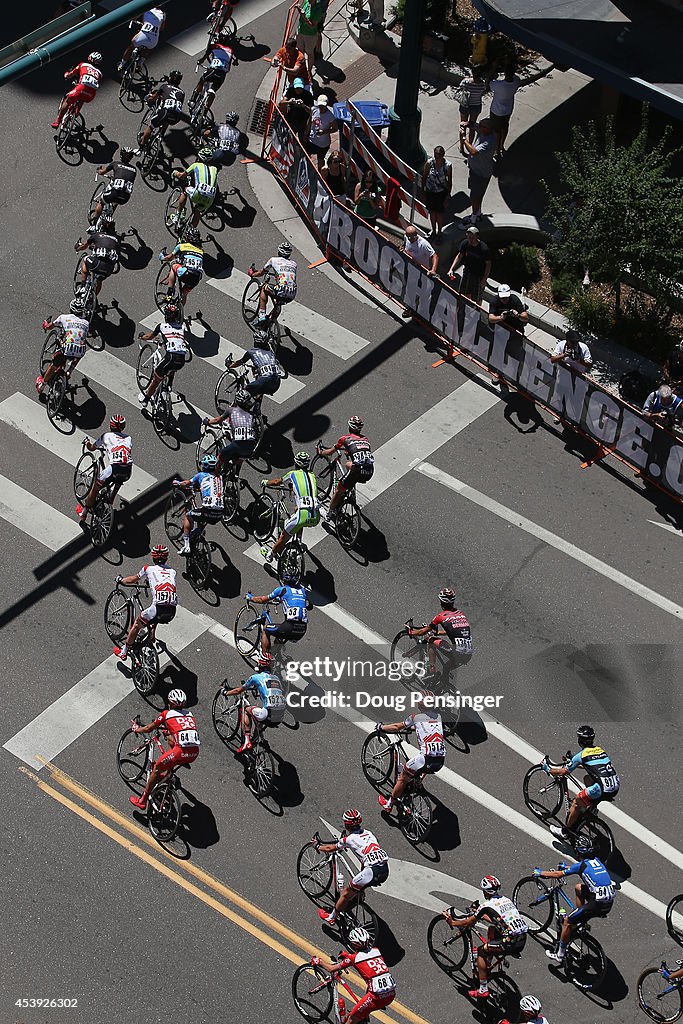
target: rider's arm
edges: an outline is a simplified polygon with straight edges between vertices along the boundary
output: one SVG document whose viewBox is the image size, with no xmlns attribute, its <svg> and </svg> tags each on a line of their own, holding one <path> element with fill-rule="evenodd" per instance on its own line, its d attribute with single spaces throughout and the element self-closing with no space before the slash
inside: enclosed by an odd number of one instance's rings
<svg viewBox="0 0 683 1024">
<path fill-rule="evenodd" d="M 120 584 L 128 586 L 137 584 L 141 581 L 137 573 L 129 576 L 121 577 L 118 581 Z"/>
<path fill-rule="evenodd" d="M 390 723 L 386 724 L 378 723 L 377 731 L 384 733 L 398 733 L 407 728 L 405 722 L 397 722 L 395 723 Z"/>
<path fill-rule="evenodd" d="M 337 850 L 338 846 L 337 842 L 333 842 L 331 843 L 323 843 L 318 845 L 317 849 L 321 852 L 333 852 Z"/>
<path fill-rule="evenodd" d="M 429 623 L 422 627 L 409 628 L 409 636 L 421 636 L 425 635 L 430 632 L 434 631 L 434 628 L 431 623 Z"/>
<path fill-rule="evenodd" d="M 268 595 L 260 596 L 253 596 L 249 597 L 251 602 L 257 604 L 266 604 L 272 599 Z"/>
<path fill-rule="evenodd" d="M 262 479 L 262 486 L 269 487 L 277 487 L 283 485 L 283 478 L 281 477 L 270 479 Z"/>
<path fill-rule="evenodd" d="M 141 725 L 137 726 L 134 731 L 137 733 L 149 733 L 155 730 L 158 726 L 158 720 L 145 726 Z"/>
<path fill-rule="evenodd" d="M 537 877 L 552 879 L 556 879 L 564 877 L 568 872 L 561 870 L 541 870 Z"/>
<path fill-rule="evenodd" d="M 180 480 L 174 479 L 173 484 L 177 487 L 181 489 L 187 489 L 193 486 L 193 478 L 186 480 Z"/>
<path fill-rule="evenodd" d="M 455 908 L 451 908 L 442 912 L 442 915 L 452 927 L 457 927 L 464 928 L 473 926 L 476 922 L 476 915 L 472 914 L 462 918 L 453 917 L 449 911 Z"/>
<path fill-rule="evenodd" d="M 240 694 L 247 689 L 247 683 L 243 682 L 242 684 L 227 691 L 223 691 L 225 696 L 235 696 Z"/>
<path fill-rule="evenodd" d="M 146 333 L 141 333 L 139 336 L 140 340 L 149 341 L 151 340 L 160 333 L 160 322 L 150 331 Z"/>
<path fill-rule="evenodd" d="M 228 366 L 228 369 L 232 369 L 242 365 L 246 362 L 248 358 L 248 353 L 245 352 L 243 356 L 239 360 L 231 361 Z"/>
</svg>

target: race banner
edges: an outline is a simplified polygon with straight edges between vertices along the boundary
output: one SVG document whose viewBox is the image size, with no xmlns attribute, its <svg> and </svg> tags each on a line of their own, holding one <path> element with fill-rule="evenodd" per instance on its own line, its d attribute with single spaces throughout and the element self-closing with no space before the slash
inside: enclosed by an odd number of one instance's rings
<svg viewBox="0 0 683 1024">
<path fill-rule="evenodd" d="M 640 412 L 594 381 L 558 363 L 552 363 L 549 354 L 530 340 L 497 324 L 494 332 L 481 318 L 482 311 L 470 300 L 460 296 L 444 280 L 429 277 L 428 272 L 399 250 L 396 244 L 375 230 L 332 195 L 284 117 L 276 109 L 273 121 L 273 132 L 267 156 L 321 242 L 366 278 L 419 317 L 436 335 L 494 372 L 497 376 L 595 441 L 605 453 L 614 455 L 675 498 L 683 501 L 683 444 L 672 432 L 649 422 Z"/>
</svg>

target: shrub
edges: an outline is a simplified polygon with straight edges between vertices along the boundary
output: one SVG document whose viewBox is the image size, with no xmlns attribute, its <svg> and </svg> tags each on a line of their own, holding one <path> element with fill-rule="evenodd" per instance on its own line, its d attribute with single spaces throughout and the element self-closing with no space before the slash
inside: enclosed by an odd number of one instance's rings
<svg viewBox="0 0 683 1024">
<path fill-rule="evenodd" d="M 566 270 L 561 270 L 560 272 L 553 274 L 551 286 L 552 290 L 553 301 L 560 306 L 565 307 L 570 301 L 571 297 L 577 290 L 580 283 L 576 275 Z"/>
<path fill-rule="evenodd" d="M 581 333 L 594 335 L 600 337 L 615 337 L 615 322 L 613 310 L 613 303 L 608 294 L 594 287 L 584 288 L 579 286 L 571 296 L 565 310 L 567 318 L 571 326 Z"/>
<path fill-rule="evenodd" d="M 502 250 L 495 250 L 492 261 L 492 276 L 496 281 L 508 283 L 513 289 L 518 291 L 522 287 L 528 288 L 535 281 L 539 280 L 541 276 L 541 270 L 538 255 L 536 248 L 515 243 Z"/>
</svg>

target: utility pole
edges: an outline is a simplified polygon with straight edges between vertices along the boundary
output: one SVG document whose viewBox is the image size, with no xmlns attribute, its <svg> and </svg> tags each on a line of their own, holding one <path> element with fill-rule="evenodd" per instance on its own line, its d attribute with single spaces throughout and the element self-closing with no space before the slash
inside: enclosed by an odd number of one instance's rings
<svg viewBox="0 0 683 1024">
<path fill-rule="evenodd" d="M 419 141 L 421 117 L 418 101 L 422 52 L 422 42 L 425 8 L 425 0 L 405 0 L 405 5 L 398 71 L 394 103 L 389 112 L 388 144 L 395 153 L 411 166 L 417 168 L 421 167 L 426 158 L 426 153 Z"/>
</svg>

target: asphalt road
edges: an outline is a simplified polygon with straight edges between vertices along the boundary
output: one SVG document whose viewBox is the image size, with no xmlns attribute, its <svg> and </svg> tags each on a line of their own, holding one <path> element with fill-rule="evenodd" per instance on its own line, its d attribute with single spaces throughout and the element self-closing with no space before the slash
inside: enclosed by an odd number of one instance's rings
<svg viewBox="0 0 683 1024">
<path fill-rule="evenodd" d="M 609 919 L 594 926 L 610 961 L 602 991 L 584 995 L 549 966 L 535 941 L 509 970 L 520 991 L 537 993 L 552 1024 L 638 1020 L 634 983 L 643 966 L 676 955 L 661 918 L 661 904 L 683 889 L 676 789 L 680 782 L 680 535 L 665 529 L 672 512 L 605 465 L 583 470 L 569 439 L 463 365 L 434 367 L 434 344 L 398 317 L 352 296 L 319 271 L 306 271 L 311 245 L 301 254 L 299 302 L 327 318 L 327 329 L 288 344 L 287 368 L 305 386 L 286 401 L 269 407 L 268 463 L 244 470 L 252 488 L 266 471 L 289 467 L 293 451 L 340 432 L 350 414 L 363 414 L 378 457 L 376 496 L 364 504 L 364 531 L 357 550 L 349 555 L 329 536 L 312 547 L 307 580 L 318 604 L 296 656 L 361 660 L 378 656 L 409 614 L 421 621 L 435 612 L 438 587 L 450 581 L 473 626 L 476 654 L 457 682 L 464 693 L 500 695 L 499 726 L 467 713 L 442 775 L 428 781 L 437 817 L 431 845 L 414 849 L 379 809 L 358 763 L 370 711 L 344 717 L 331 710 L 278 729 L 271 740 L 279 769 L 275 798 L 261 806 L 244 785 L 241 769 L 211 729 L 210 705 L 219 680 L 244 678 L 244 665 L 210 622 L 231 626 L 242 594 L 269 590 L 272 580 L 247 552 L 254 545 L 242 525 L 214 530 L 215 587 L 201 596 L 180 580 L 184 633 L 148 707 L 136 693 L 126 695 L 54 757 L 55 768 L 31 768 L 4 748 L 0 753 L 6 808 L 2 832 L 5 920 L 0 942 L 3 970 L 0 1020 L 11 1022 L 189 1022 L 297 1020 L 290 993 L 291 971 L 317 948 L 337 950 L 296 883 L 296 853 L 314 831 L 336 823 L 346 805 L 359 806 L 393 861 L 391 883 L 370 897 L 383 922 L 381 946 L 396 976 L 402 1008 L 389 1008 L 392 1021 L 485 1020 L 428 957 L 425 933 L 437 903 L 457 900 L 486 873 L 496 872 L 507 891 L 535 865 L 555 866 L 561 855 L 523 806 L 522 779 L 537 750 L 557 757 L 574 744 L 575 725 L 590 720 L 622 775 L 614 875 L 624 885 Z M 199 409 L 211 410 L 218 335 L 243 347 L 249 339 L 236 301 L 204 281 L 192 299 L 210 333 L 194 330 L 194 357 L 178 384 L 192 406 L 178 409 L 180 436 L 164 444 L 122 393 L 119 377 L 135 365 L 137 324 L 153 312 L 154 253 L 170 241 L 161 221 L 164 196 L 139 183 L 117 227 L 134 224 L 139 234 L 122 272 L 104 286 L 103 298 L 119 300 L 105 327 L 106 357 L 93 360 L 88 397 L 81 396 L 75 437 L 96 432 L 113 411 L 125 411 L 134 438 L 136 463 L 157 481 L 120 519 L 114 549 L 98 556 L 82 538 L 51 551 L 11 517 L 11 499 L 2 519 L 3 745 L 99 665 L 112 653 L 102 625 L 103 604 L 115 574 L 138 567 L 163 535 L 163 508 L 172 476 L 192 472 Z M 9 410 L 34 405 L 24 423 L 49 425 L 33 390 L 44 315 L 61 313 L 69 301 L 75 239 L 82 233 L 96 166 L 134 137 L 138 119 L 120 106 L 110 77 L 86 117 L 104 126 L 82 164 L 67 167 L 55 154 L 49 127 L 61 85 L 61 65 L 4 88 L 2 111 L 4 370 L 0 387 L 1 476 L 73 521 L 72 468 L 49 444 L 10 424 Z M 132 811 L 115 766 L 115 745 L 134 713 L 149 721 L 173 684 L 186 688 L 201 727 L 202 754 L 185 779 L 184 828 L 169 852 L 157 846 Z M 240 190 L 245 210 L 207 246 L 207 276 L 224 278 L 271 254 L 282 237 L 257 204 L 243 165 L 221 176 Z M 232 74 L 216 106 L 238 108 L 246 125 L 265 66 L 257 56 L 280 44 L 284 4 L 249 26 L 262 46 Z M 192 82 L 194 59 L 165 44 L 150 62 L 156 74 L 177 65 Z M 22 998 L 78 999 L 69 1010 L 17 1007 Z M 340 359 L 335 324 L 358 336 L 357 354 Z M 111 69 L 125 36 L 116 32 L 100 42 Z M 318 678 L 319 686 L 351 692 L 365 686 L 346 672 L 338 685 Z M 179 160 L 190 153 L 180 132 L 169 138 Z M 127 677 L 118 669 L 111 689 Z"/>
</svg>

